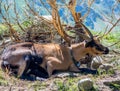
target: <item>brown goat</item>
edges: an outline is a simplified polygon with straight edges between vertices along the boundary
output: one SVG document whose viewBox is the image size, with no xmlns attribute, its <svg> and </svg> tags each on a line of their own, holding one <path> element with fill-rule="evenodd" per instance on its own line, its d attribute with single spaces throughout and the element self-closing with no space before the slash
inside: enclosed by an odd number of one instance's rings
<svg viewBox="0 0 120 91">
<path fill-rule="evenodd" d="M 78 61 L 82 58 L 85 57 L 86 54 L 89 54 L 94 56 L 98 55 L 107 54 L 109 53 L 109 49 L 100 44 L 100 43 L 96 37 L 90 38 L 84 35 L 84 37 L 86 41 L 84 41 L 80 43 L 71 45 L 71 47 L 66 46 L 57 44 L 37 44 L 28 42 L 12 45 L 5 49 L 2 56 L 2 61 L 3 59 L 2 65 L 9 65 L 9 64 L 13 66 L 18 66 L 18 74 L 19 76 L 22 75 L 23 71 L 24 71 L 26 66 L 26 62 L 24 56 L 27 55 L 31 54 L 32 55 L 36 55 L 40 57 L 42 57 L 42 63 L 39 65 L 42 67 L 47 71 L 49 76 L 51 76 L 53 71 L 56 70 L 64 70 L 77 71 L 76 67 L 71 67 L 72 63 L 73 64 L 72 58 L 73 56 L 75 60 Z M 72 51 L 72 56 L 71 54 Z M 5 70 L 4 67 L 3 69 Z"/>
<path fill-rule="evenodd" d="M 30 42 L 21 43 L 13 45 L 10 46 L 5 49 L 2 55 L 2 65 L 1 65 L 3 70 L 6 70 L 6 66 L 8 69 L 11 68 L 7 65 L 9 65 L 13 68 L 16 68 L 17 70 L 17 74 L 17 75 L 21 76 L 23 73 L 25 69 L 27 64 L 26 59 L 26 55 L 37 56 L 39 61 L 40 61 L 39 65 L 47 71 L 49 76 L 51 76 L 54 70 L 61 70 L 78 71 L 77 67 L 75 65 L 73 66 L 74 63 L 73 60 L 78 61 L 84 57 L 89 54 L 92 56 L 102 55 L 103 54 L 107 54 L 109 53 L 109 49 L 108 48 L 103 46 L 100 42 L 98 37 L 94 37 L 90 31 L 83 25 L 82 25 L 84 30 L 86 31 L 89 36 L 82 34 L 78 34 L 86 41 L 80 42 L 82 43 L 73 44 L 69 47 L 64 45 L 56 44 L 53 43 L 49 44 L 30 43 Z M 14 73 L 15 70 L 8 70 L 13 73 Z M 41 59 L 42 57 L 42 61 Z"/>
</svg>

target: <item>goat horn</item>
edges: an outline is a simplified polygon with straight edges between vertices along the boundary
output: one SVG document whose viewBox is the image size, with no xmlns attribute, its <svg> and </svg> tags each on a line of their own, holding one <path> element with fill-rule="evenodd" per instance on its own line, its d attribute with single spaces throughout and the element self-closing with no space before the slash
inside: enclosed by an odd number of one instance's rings
<svg viewBox="0 0 120 91">
<path fill-rule="evenodd" d="M 84 29 L 88 34 L 91 39 L 93 39 L 93 35 L 87 27 L 82 23 L 81 24 Z"/>
<path fill-rule="evenodd" d="M 79 33 L 80 36 L 84 38 L 82 39 L 88 40 L 86 41 L 91 41 L 91 38 L 90 38 L 86 35 L 82 33 Z"/>
</svg>

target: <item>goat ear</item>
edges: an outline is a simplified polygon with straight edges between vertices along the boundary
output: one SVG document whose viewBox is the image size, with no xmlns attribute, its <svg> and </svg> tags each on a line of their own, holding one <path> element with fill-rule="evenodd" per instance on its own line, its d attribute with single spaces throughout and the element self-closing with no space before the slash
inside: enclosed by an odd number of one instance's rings
<svg viewBox="0 0 120 91">
<path fill-rule="evenodd" d="M 85 48 L 89 47 L 93 47 L 94 45 L 93 41 L 85 41 Z"/>
<path fill-rule="evenodd" d="M 88 41 L 84 41 L 85 43 L 85 48 L 89 47 L 89 42 Z"/>
</svg>

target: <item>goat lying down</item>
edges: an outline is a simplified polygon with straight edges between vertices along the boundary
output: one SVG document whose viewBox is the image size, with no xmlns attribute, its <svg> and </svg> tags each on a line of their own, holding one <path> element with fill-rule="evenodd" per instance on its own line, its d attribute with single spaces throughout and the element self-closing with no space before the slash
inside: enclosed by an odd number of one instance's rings
<svg viewBox="0 0 120 91">
<path fill-rule="evenodd" d="M 15 73 L 19 76 L 21 76 L 24 72 L 26 68 L 28 59 L 29 60 L 34 60 L 38 61 L 36 62 L 45 72 L 46 70 L 45 75 L 47 71 L 49 77 L 51 76 L 54 70 L 72 71 L 79 71 L 75 65 L 73 65 L 73 59 L 79 62 L 81 58 L 82 58 L 89 54 L 94 56 L 98 55 L 107 54 L 109 53 L 109 49 L 108 48 L 103 46 L 100 42 L 98 38 L 94 37 L 93 36 L 89 38 L 89 37 L 84 35 L 83 38 L 84 36 L 85 41 L 83 41 L 83 42 L 71 45 L 71 47 L 70 47 L 63 45 L 51 43 L 52 44 L 44 44 L 34 43 L 28 42 L 20 43 L 13 45 L 10 46 L 5 49 L 2 55 L 2 65 L 1 65 L 3 70 L 6 71 L 6 67 L 9 65 L 14 68 L 15 67 L 16 67 L 14 70 L 10 71 L 8 66 L 9 73 L 7 74 Z M 31 58 L 27 58 L 28 55 L 30 55 L 33 57 Z M 33 69 L 35 69 L 34 66 Z"/>
</svg>

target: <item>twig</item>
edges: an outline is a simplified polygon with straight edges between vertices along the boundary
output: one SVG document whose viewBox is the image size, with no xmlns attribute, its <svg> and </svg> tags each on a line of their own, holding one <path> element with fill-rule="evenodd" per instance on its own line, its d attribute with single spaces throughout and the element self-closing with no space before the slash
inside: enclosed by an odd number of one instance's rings
<svg viewBox="0 0 120 91">
<path fill-rule="evenodd" d="M 113 45 L 115 45 L 119 43 L 120 43 L 120 41 L 117 42 L 107 47 L 115 46 Z"/>
<path fill-rule="evenodd" d="M 110 29 L 109 31 L 105 33 L 105 35 L 109 34 L 113 29 L 120 21 L 120 17 L 116 22 Z"/>
<path fill-rule="evenodd" d="M 16 17 L 16 19 L 15 19 L 17 23 L 21 30 L 25 32 L 24 28 L 23 28 L 19 22 L 18 18 L 19 20 L 19 18 L 16 8 L 16 4 L 15 0 L 14 1 L 14 10 Z"/>
<path fill-rule="evenodd" d="M 62 25 L 61 22 L 60 17 L 58 12 L 58 8 L 56 4 L 56 0 L 49 0 L 48 2 L 52 9 L 52 13 L 53 23 L 55 28 L 63 39 L 66 39 L 64 40 L 70 44 L 70 38 L 69 37 L 64 30 Z"/>
<path fill-rule="evenodd" d="M 89 15 L 91 8 L 90 8 L 94 2 L 94 0 L 88 0 L 88 9 L 86 14 L 82 17 L 81 18 L 82 20 L 86 20 L 84 19 Z"/>
<path fill-rule="evenodd" d="M 120 52 L 118 52 L 114 50 L 111 51 L 115 52 L 113 53 L 120 54 Z"/>
</svg>

